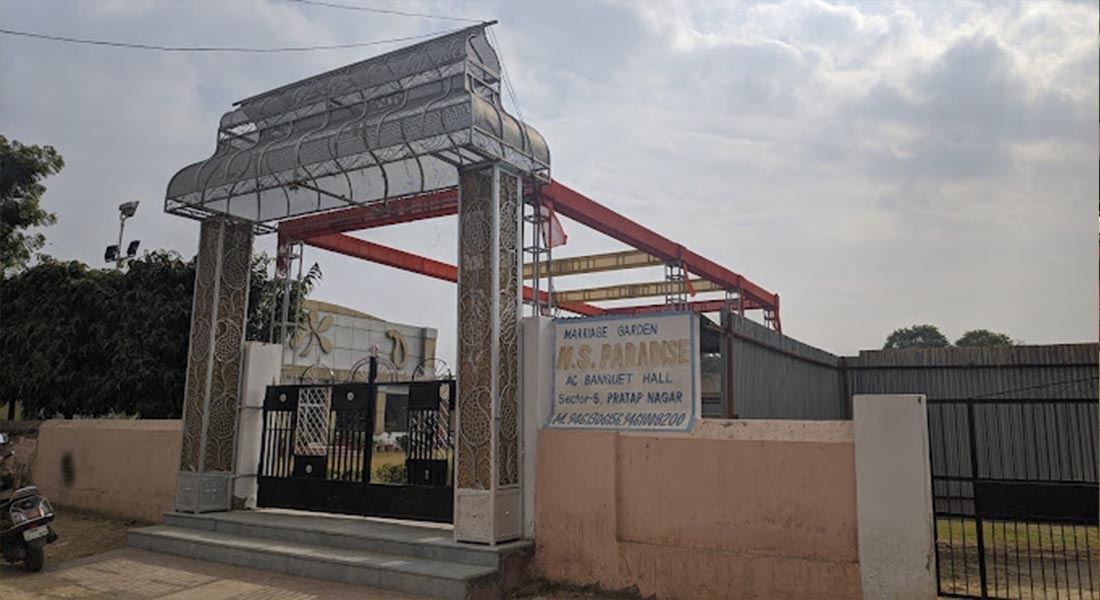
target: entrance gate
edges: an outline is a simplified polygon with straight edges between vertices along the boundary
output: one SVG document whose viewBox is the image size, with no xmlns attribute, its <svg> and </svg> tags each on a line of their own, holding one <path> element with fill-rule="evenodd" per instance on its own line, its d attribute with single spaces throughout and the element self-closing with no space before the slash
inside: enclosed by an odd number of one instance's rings
<svg viewBox="0 0 1100 600">
<path fill-rule="evenodd" d="M 455 395 L 455 380 L 411 381 L 413 382 L 276 385 L 267 388 L 263 409 L 263 423 L 257 506 L 444 522 L 453 522 L 453 469 L 452 418 Z M 390 392 L 401 390 L 408 398 L 407 437 L 403 438 L 404 461 L 379 462 L 374 452 L 378 393 L 382 388 Z"/>
<path fill-rule="evenodd" d="M 1100 598 L 1098 514 L 1097 457 L 1097 404 L 1095 400 L 929 400 L 931 466 L 939 595 L 956 597 L 1020 599 L 1041 598 Z"/>
</svg>

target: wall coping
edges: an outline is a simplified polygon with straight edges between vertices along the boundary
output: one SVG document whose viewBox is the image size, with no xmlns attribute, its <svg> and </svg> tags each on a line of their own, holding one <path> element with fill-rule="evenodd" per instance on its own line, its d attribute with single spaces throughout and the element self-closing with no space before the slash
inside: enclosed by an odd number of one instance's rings
<svg viewBox="0 0 1100 600">
<path fill-rule="evenodd" d="M 56 429 L 75 429 L 126 430 L 159 431 L 181 431 L 182 421 L 177 419 L 53 419 L 43 422 L 39 430 Z"/>
<path fill-rule="evenodd" d="M 782 442 L 854 443 L 853 421 L 800 420 L 711 419 L 697 419 L 693 429 L 689 432 L 669 432 L 623 431 L 617 433 L 624 435 L 650 437 L 674 437 L 699 439 Z"/>
</svg>

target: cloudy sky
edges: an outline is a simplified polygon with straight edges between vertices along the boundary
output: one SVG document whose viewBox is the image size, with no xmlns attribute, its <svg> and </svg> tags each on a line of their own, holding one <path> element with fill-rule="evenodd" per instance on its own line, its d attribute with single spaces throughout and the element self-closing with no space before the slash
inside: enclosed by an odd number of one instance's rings
<svg viewBox="0 0 1100 600">
<path fill-rule="evenodd" d="M 359 6 L 499 20 L 494 29 L 524 117 L 550 141 L 555 178 L 781 294 L 784 333 L 838 354 L 879 347 L 890 330 L 915 323 L 936 323 L 952 340 L 971 327 L 994 329 L 1034 344 L 1096 340 L 1096 233 L 1098 84 L 1097 3 L 1091 2 L 962 3 L 950 2 L 835 4 L 812 0 L 768 2 L 490 2 L 342 0 Z M 173 54 L 69 45 L 0 35 L 0 133 L 25 142 L 53 145 L 66 157 L 66 170 L 50 180 L 45 205 L 60 222 L 47 230 L 49 255 L 101 264 L 103 248 L 117 235 L 117 204 L 140 199 L 141 208 L 126 230 L 147 248 L 172 248 L 190 257 L 196 250 L 198 224 L 162 213 L 165 184 L 178 169 L 212 154 L 218 118 L 238 99 L 395 47 L 285 54 Z M 275 47 L 350 43 L 453 30 L 460 22 L 307 6 L 286 0 L 0 0 L 0 28 L 41 33 L 162 45 Z M 439 327 L 443 357 L 453 359 L 455 293 L 452 285 L 314 250 L 306 258 L 321 263 L 325 278 L 314 296 L 398 321 Z M 361 237 L 453 262 L 456 254 L 456 221 L 451 218 L 360 233 Z M 621 246 L 566 221 L 570 242 L 559 255 L 615 250 Z M 591 276 L 557 283 L 560 290 L 600 282 Z M 629 273 L 632 280 L 661 279 L 659 270 Z M 258 250 L 274 250 L 271 236 L 258 239 Z"/>
</svg>

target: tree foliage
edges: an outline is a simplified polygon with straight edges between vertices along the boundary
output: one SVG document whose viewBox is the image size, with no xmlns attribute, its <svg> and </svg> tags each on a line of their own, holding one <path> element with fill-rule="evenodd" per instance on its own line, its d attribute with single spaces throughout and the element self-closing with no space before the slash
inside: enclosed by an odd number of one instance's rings
<svg viewBox="0 0 1100 600">
<path fill-rule="evenodd" d="M 46 190 L 43 179 L 60 171 L 64 165 L 63 157 L 51 146 L 25 145 L 0 134 L 0 273 L 6 274 L 25 266 L 36 251 L 45 244 L 44 234 L 27 232 L 29 228 L 50 225 L 56 222 L 56 216 L 41 207 L 41 199 Z"/>
<path fill-rule="evenodd" d="M 977 329 L 965 332 L 954 344 L 958 347 L 986 347 L 1015 345 L 1014 340 L 1006 334 L 994 332 L 984 329 Z"/>
<path fill-rule="evenodd" d="M 76 261 L 65 262 L 46 259 L 30 268 L 3 279 L 0 300 L 3 328 L 0 350 L 0 389 L 5 397 L 22 401 L 26 417 L 136 415 L 146 418 L 179 418 L 182 407 L 196 261 L 184 261 L 176 252 L 156 251 L 130 262 L 128 271 L 94 269 Z M 280 304 L 283 286 L 269 275 L 270 258 L 262 255 L 253 258 L 246 339 L 267 341 L 273 307 Z M 291 284 L 292 299 L 306 296 L 321 275 L 315 267 L 308 278 Z M 295 311 L 292 320 L 300 319 L 300 311 Z"/>
<path fill-rule="evenodd" d="M 935 325 L 923 324 L 897 329 L 889 335 L 882 349 L 921 348 L 928 348 L 947 347 L 951 345 L 949 341 Z"/>
<path fill-rule="evenodd" d="M 952 345 L 936 326 L 926 324 L 897 329 L 891 333 L 882 349 L 919 348 L 927 348 L 948 347 Z M 984 347 L 1013 345 L 1018 343 L 1006 334 L 993 332 L 985 329 L 977 329 L 965 332 L 955 343 L 955 347 Z"/>
<path fill-rule="evenodd" d="M 282 340 L 282 328 L 277 325 L 282 322 L 283 295 L 286 291 L 285 280 L 269 276 L 275 259 L 264 254 L 253 257 L 250 281 L 249 305 L 246 338 L 251 341 L 272 341 L 280 344 Z M 300 282 L 292 280 L 290 288 L 290 306 L 298 307 L 302 299 L 309 294 L 322 277 L 322 273 L 318 264 L 314 263 L 303 275 Z M 288 320 L 292 323 L 298 322 L 301 315 L 292 315 Z M 294 334 L 291 329 L 287 335 Z"/>
</svg>

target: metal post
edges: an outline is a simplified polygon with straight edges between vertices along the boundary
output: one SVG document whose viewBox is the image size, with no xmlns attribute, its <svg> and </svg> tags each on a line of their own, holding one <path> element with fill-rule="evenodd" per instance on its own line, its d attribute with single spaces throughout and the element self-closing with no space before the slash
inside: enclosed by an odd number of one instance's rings
<svg viewBox="0 0 1100 600">
<path fill-rule="evenodd" d="M 121 270 L 124 259 L 123 249 L 122 245 L 123 241 L 124 224 L 125 224 L 126 217 L 124 213 L 120 212 L 120 227 L 118 241 L 118 249 L 116 259 L 116 269 Z"/>
<path fill-rule="evenodd" d="M 283 364 L 286 365 L 286 350 L 290 347 L 291 339 L 289 328 L 290 309 L 292 288 L 290 272 L 291 268 L 291 261 L 298 258 L 298 282 L 302 281 L 302 268 L 303 260 L 302 242 L 288 242 L 288 248 L 286 268 L 286 276 L 284 282 L 284 288 L 282 314 L 282 340 L 281 338 Z M 295 352 L 290 352 L 290 360 L 291 374 L 296 369 L 296 356 Z M 292 248 L 296 243 L 299 248 L 297 255 Z"/>
<path fill-rule="evenodd" d="M 721 316 L 725 341 L 723 354 L 725 405 L 725 418 L 737 418 L 734 402 L 735 369 L 734 360 L 734 336 L 732 310 L 728 302 L 721 312 Z"/>
<path fill-rule="evenodd" d="M 967 410 L 969 444 L 971 475 L 971 483 L 973 491 L 974 515 L 976 526 L 981 597 L 986 598 L 988 594 L 987 576 L 985 556 L 983 524 L 980 512 L 979 486 L 977 482 L 979 475 L 978 466 L 974 403 L 971 399 L 966 402 Z"/>
</svg>

